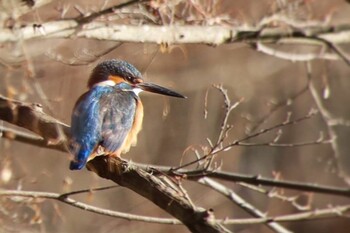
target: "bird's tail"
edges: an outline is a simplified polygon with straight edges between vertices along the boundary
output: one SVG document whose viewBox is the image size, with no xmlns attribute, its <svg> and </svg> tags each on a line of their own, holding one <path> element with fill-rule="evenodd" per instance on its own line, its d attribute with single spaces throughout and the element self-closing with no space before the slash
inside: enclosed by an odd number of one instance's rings
<svg viewBox="0 0 350 233">
<path fill-rule="evenodd" d="M 81 149 L 75 154 L 75 158 L 70 163 L 70 170 L 79 170 L 83 168 L 87 162 L 87 160 L 90 154 L 90 150 L 82 149 Z"/>
</svg>

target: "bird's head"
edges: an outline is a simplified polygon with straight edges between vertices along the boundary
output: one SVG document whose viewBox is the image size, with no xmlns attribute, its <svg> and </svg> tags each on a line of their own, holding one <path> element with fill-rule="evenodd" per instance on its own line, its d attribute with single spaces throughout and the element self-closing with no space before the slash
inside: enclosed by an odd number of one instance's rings
<svg viewBox="0 0 350 233">
<path fill-rule="evenodd" d="M 89 79 L 88 83 L 88 87 L 91 88 L 96 85 L 105 85 L 112 86 L 120 84 L 127 85 L 129 90 L 133 90 L 137 94 L 141 91 L 147 91 L 160 94 L 165 95 L 182 98 L 186 98 L 186 97 L 176 92 L 161 86 L 152 83 L 144 82 L 142 75 L 134 66 L 127 62 L 122 60 L 114 59 L 110 59 L 112 60 L 107 60 L 100 63 L 94 68 Z"/>
</svg>

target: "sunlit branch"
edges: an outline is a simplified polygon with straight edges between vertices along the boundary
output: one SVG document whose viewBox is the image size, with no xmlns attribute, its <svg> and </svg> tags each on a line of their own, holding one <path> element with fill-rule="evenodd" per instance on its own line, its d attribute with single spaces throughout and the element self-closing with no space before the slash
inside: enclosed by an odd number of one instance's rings
<svg viewBox="0 0 350 233">
<path fill-rule="evenodd" d="M 267 44 L 273 44 L 277 43 L 282 44 L 307 45 L 309 44 L 321 46 L 328 46 L 342 59 L 348 63 L 349 61 L 346 54 L 334 44 L 350 42 L 350 36 L 344 36 L 350 33 L 350 25 L 328 26 L 320 26 L 318 30 L 312 33 L 311 29 L 295 29 L 295 35 L 291 31 L 286 32 L 284 28 L 262 28 L 244 26 L 240 27 L 230 27 L 217 25 L 211 26 L 189 25 L 121 25 L 110 23 L 92 21 L 88 23 L 84 23 L 83 28 L 79 20 L 74 19 L 68 20 L 61 20 L 46 22 L 39 24 L 37 22 L 29 23 L 20 27 L 11 29 L 2 28 L 0 31 L 1 35 L 0 42 L 15 42 L 21 40 L 52 38 L 67 38 L 72 37 L 124 42 L 167 44 L 190 44 L 197 43 L 215 45 L 231 43 L 246 42 L 254 43 L 259 42 Z M 313 36 L 303 36 L 299 34 L 300 30 L 304 30 Z M 337 37 L 338 33 L 342 35 L 342 40 Z M 325 58 L 329 59 L 328 54 Z"/>
<path fill-rule="evenodd" d="M 320 52 L 316 52 L 300 53 L 281 51 L 277 49 L 268 46 L 262 43 L 259 42 L 255 44 L 253 43 L 252 45 L 257 51 L 269 55 L 282 59 L 287 60 L 294 62 L 299 61 L 310 61 L 318 59 L 329 60 L 338 60 L 339 56 L 335 54 L 322 51 L 322 47 Z"/>
<path fill-rule="evenodd" d="M 303 182 L 292 181 L 271 179 L 272 178 L 267 178 L 257 175 L 247 175 L 235 173 L 220 171 L 203 171 L 198 170 L 198 171 L 193 170 L 191 171 L 182 171 L 184 172 L 175 171 L 181 175 L 185 175 L 185 177 L 192 180 L 192 179 L 196 180 L 202 177 L 208 177 L 223 180 L 237 182 L 243 182 L 256 185 L 262 185 L 283 188 L 298 190 L 307 192 L 311 192 L 342 196 L 350 197 L 350 188 L 343 188 Z"/>
<path fill-rule="evenodd" d="M 244 142 L 269 132 L 286 126 L 291 125 L 297 124 L 312 117 L 317 114 L 317 111 L 311 111 L 306 115 L 302 117 L 292 120 L 287 120 L 281 123 L 275 125 L 268 128 L 262 129 L 260 131 L 253 133 L 247 135 L 226 145 L 216 147 L 208 153 L 197 159 L 182 165 L 172 169 L 175 171 L 184 168 L 202 161 L 215 154 L 229 150 L 235 146 L 239 146 L 241 143 L 244 147 Z M 273 144 L 277 145 L 277 142 Z M 288 147 L 286 144 L 284 147 Z M 258 145 L 259 147 L 259 142 Z M 305 144 L 308 145 L 310 144 Z"/>
<path fill-rule="evenodd" d="M 297 190 L 307 192 L 312 192 L 333 195 L 341 196 L 350 197 L 350 188 L 344 188 L 340 187 L 323 185 L 319 184 L 284 180 L 279 180 L 271 178 L 267 178 L 259 175 L 250 175 L 223 171 L 198 169 L 198 170 L 183 169 L 175 170 L 171 167 L 165 166 L 161 166 L 142 164 L 136 163 L 137 166 L 146 170 L 152 171 L 155 175 L 158 171 L 174 176 L 179 176 L 191 180 L 197 180 L 203 177 L 215 178 L 216 179 L 234 182 L 242 182 L 254 185 L 261 185 L 282 188 Z"/>
<path fill-rule="evenodd" d="M 283 202 L 288 202 L 299 211 L 306 211 L 311 209 L 310 202 L 310 201 L 305 205 L 298 203 L 299 198 L 306 195 L 309 197 L 310 196 L 314 194 L 312 193 L 307 193 L 290 196 L 283 195 L 279 190 L 284 190 L 282 189 L 275 188 L 268 190 L 260 186 L 253 185 L 241 182 L 237 183 L 243 187 L 244 187 L 262 194 L 269 198 L 273 198 L 279 200 Z"/>
<path fill-rule="evenodd" d="M 348 219 L 347 215 L 350 211 L 350 205 L 345 205 L 341 206 L 337 206 L 309 211 L 293 214 L 262 218 L 240 219 L 227 219 L 222 222 L 224 224 L 249 224 L 266 223 L 271 221 L 283 223 L 281 222 L 295 222 L 302 221 L 319 220 L 327 218 L 327 219 L 334 218 L 344 218 Z"/>
<path fill-rule="evenodd" d="M 166 224 L 181 224 L 181 222 L 175 219 L 169 218 L 157 218 L 145 216 L 131 214 L 99 208 L 77 201 L 71 198 L 65 197 L 65 194 L 62 194 L 47 192 L 14 190 L 0 190 L 0 196 L 11 199 L 15 197 L 23 197 L 23 199 L 15 199 L 16 203 L 22 201 L 27 202 L 39 198 L 50 199 L 62 202 L 69 205 L 83 210 L 107 216 L 129 220 L 151 223 Z M 232 219 L 228 218 L 222 219 L 217 219 L 217 222 L 226 225 L 239 225 L 262 224 L 273 222 L 292 222 L 304 220 L 316 220 L 326 218 L 347 218 L 346 214 L 350 211 L 350 205 L 345 205 L 343 206 L 337 206 L 309 211 L 301 213 L 276 216 L 268 216 L 261 218 L 244 218 Z"/>
<path fill-rule="evenodd" d="M 338 134 L 336 127 L 340 125 L 346 126 L 350 126 L 349 122 L 343 119 L 337 118 L 330 112 L 324 104 L 322 98 L 319 94 L 312 79 L 312 68 L 311 63 L 307 62 L 306 65 L 306 73 L 308 81 L 308 89 L 322 118 L 326 125 L 328 130 L 328 134 L 330 135 L 331 141 L 330 141 L 334 156 L 337 160 L 337 166 L 339 175 L 349 184 L 350 183 L 350 179 L 347 174 L 346 175 L 342 169 L 342 164 L 340 163 L 342 156 L 347 156 L 347 154 L 343 154 L 340 143 L 340 139 L 341 135 Z"/>
<path fill-rule="evenodd" d="M 75 19 L 79 24 L 83 24 L 88 23 L 101 16 L 113 13 L 117 10 L 129 6 L 136 4 L 137 3 L 148 2 L 151 0 L 130 0 L 123 3 L 116 5 L 113 6 L 91 14 L 86 16 L 84 15 L 81 16 Z"/>
<path fill-rule="evenodd" d="M 139 215 L 129 214 L 97 207 L 80 202 L 68 197 L 70 193 L 62 194 L 47 192 L 28 191 L 16 190 L 0 190 L 0 196 L 7 197 L 23 197 L 36 199 L 37 198 L 43 198 L 56 200 L 77 208 L 94 213 L 112 217 L 121 218 L 121 219 L 151 223 L 166 224 L 182 224 L 178 220 L 171 218 L 163 218 L 151 217 Z M 15 200 L 18 201 L 18 199 Z"/>
<path fill-rule="evenodd" d="M 63 152 L 67 152 L 67 151 L 66 147 L 62 144 L 51 144 L 46 140 L 42 137 L 32 134 L 28 133 L 8 127 L 2 126 L 0 124 L 0 132 L 2 133 L 1 137 L 4 138 L 11 140 L 14 140 L 19 142 L 24 143 L 43 148 L 58 150 Z"/>
<path fill-rule="evenodd" d="M 237 194 L 232 190 L 221 184 L 209 178 L 205 177 L 198 179 L 198 182 L 213 189 L 226 197 L 252 216 L 259 218 L 266 218 L 267 215 L 245 200 Z M 274 231 L 280 233 L 291 233 L 291 231 L 290 231 L 278 223 L 277 223 L 272 220 L 273 221 L 267 222 L 265 224 Z"/>
<path fill-rule="evenodd" d="M 162 209 L 181 221 L 189 230 L 195 233 L 206 232 L 212 233 L 231 232 L 220 224 L 212 212 L 201 207 L 192 205 L 193 204 L 178 186 L 174 185 L 167 175 L 162 174 L 154 175 L 152 171 L 147 171 L 137 166 L 130 162 L 124 161 L 117 157 L 105 156 L 99 156 L 88 162 L 87 167 L 101 177 L 112 181 L 135 192 L 151 201 Z M 196 222 L 192 220 L 196 218 Z"/>
</svg>

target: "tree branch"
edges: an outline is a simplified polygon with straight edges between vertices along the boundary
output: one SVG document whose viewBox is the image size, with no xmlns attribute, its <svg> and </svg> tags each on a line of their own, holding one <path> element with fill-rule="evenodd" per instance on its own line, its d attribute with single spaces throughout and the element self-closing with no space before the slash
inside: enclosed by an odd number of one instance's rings
<svg viewBox="0 0 350 233">
<path fill-rule="evenodd" d="M 16 190 L 0 190 L 0 196 L 8 196 L 10 197 L 15 196 L 20 197 L 39 198 L 43 198 L 56 200 L 77 208 L 91 212 L 107 216 L 119 218 L 127 220 L 138 221 L 150 223 L 169 224 L 180 224 L 179 220 L 168 218 L 160 218 L 144 216 L 131 214 L 115 211 L 100 208 L 80 202 L 68 197 L 68 194 L 62 194 L 47 192 L 28 191 Z"/>
<path fill-rule="evenodd" d="M 261 185 L 292 189 L 297 190 L 311 192 L 350 197 L 350 188 L 345 188 L 308 183 L 284 180 L 278 180 L 257 175 L 250 175 L 214 170 L 192 170 L 180 169 L 175 171 L 172 167 L 164 166 L 159 166 L 135 163 L 139 168 L 155 174 L 160 172 L 168 174 L 170 176 L 182 176 L 192 180 L 197 180 L 204 176 L 227 181 L 238 182 L 243 182 L 255 185 Z M 52 133 L 57 131 L 57 127 L 62 128 L 68 139 L 69 137 L 69 127 L 43 112 L 40 107 L 40 112 L 32 106 L 36 104 L 27 104 L 16 101 L 0 96 L 0 119 L 24 128 L 37 133 L 48 141 L 57 137 L 57 133 Z M 66 151 L 65 147 L 57 148 L 49 144 L 42 143 L 41 146 L 46 148 L 57 149 L 61 151 Z M 17 115 L 20 111 L 31 117 L 20 116 L 16 120 L 13 116 Z M 32 143 L 28 141 L 18 140 L 20 141 L 36 145 L 36 142 Z M 12 136 L 8 139 L 17 140 L 17 137 Z M 42 130 L 37 129 L 36 125 L 41 125 Z M 22 107 L 24 110 L 19 111 Z M 41 122 L 40 124 L 34 122 Z"/>
<path fill-rule="evenodd" d="M 215 181 L 209 178 L 205 177 L 198 179 L 198 182 L 206 186 L 208 186 L 220 193 L 232 201 L 239 206 L 248 213 L 253 216 L 259 218 L 266 218 L 267 214 L 261 211 L 249 203 L 241 197 L 234 192 L 234 191 Z M 271 229 L 276 232 L 281 233 L 291 233 L 291 231 L 287 229 L 280 224 L 272 220 L 271 222 L 266 222 L 266 225 Z"/>
<path fill-rule="evenodd" d="M 70 133 L 70 127 L 47 114 L 43 112 L 42 106 L 40 104 L 32 103 L 25 103 L 18 101 L 12 100 L 0 95 L 0 119 L 8 122 L 15 125 L 22 127 L 35 133 L 43 138 L 44 142 L 41 142 L 42 146 L 46 143 L 49 147 L 53 145 L 63 151 L 65 147 L 66 137 L 69 137 Z M 16 134 L 12 134 L 12 138 L 16 136 Z M 23 140 L 23 136 L 18 139 Z"/>
<path fill-rule="evenodd" d="M 155 176 L 148 172 L 128 162 L 120 160 L 122 159 L 108 156 L 99 156 L 89 162 L 87 166 L 89 170 L 93 171 L 101 177 L 111 180 L 120 185 L 128 188 L 151 201 L 158 206 L 185 224 L 191 232 L 209 232 L 231 232 L 219 224 L 211 210 L 206 210 L 202 208 L 193 206 L 186 195 L 183 195 L 182 189 L 177 188 L 173 181 L 166 176 L 162 175 Z"/>
<path fill-rule="evenodd" d="M 342 44 L 350 42 L 350 25 L 325 26 L 321 24 L 316 30 L 314 27 L 296 28 L 287 30 L 283 27 L 263 28 L 250 26 L 232 27 L 216 25 L 212 26 L 188 25 L 165 25 L 161 26 L 155 25 L 124 25 L 102 22 L 95 22 L 85 23 L 81 28 L 80 18 L 75 19 L 51 21 L 39 24 L 37 22 L 29 23 L 20 27 L 11 29 L 3 28 L 0 29 L 1 36 L 0 42 L 15 42 L 20 40 L 51 38 L 65 38 L 73 36 L 75 37 L 124 42 L 170 44 L 189 44 L 196 43 L 218 45 L 227 43 L 248 42 L 258 42 L 288 44 L 325 45 L 323 40 L 335 44 Z M 305 31 L 305 35 L 301 34 L 300 31 Z"/>
<path fill-rule="evenodd" d="M 192 170 L 180 170 L 176 171 L 174 175 L 182 175 L 191 180 L 196 180 L 202 177 L 208 177 L 223 180 L 237 182 L 242 182 L 255 185 L 262 185 L 275 187 L 284 188 L 309 192 L 321 193 L 326 194 L 350 197 L 350 188 L 343 188 L 309 183 L 292 181 L 284 180 L 278 180 L 264 177 L 257 175 L 248 175 L 229 172 L 212 170 L 214 171 Z M 163 168 L 159 167 L 154 168 L 157 170 L 160 168 L 165 170 L 161 172 L 167 171 L 171 176 L 172 171 L 167 167 Z"/>
</svg>

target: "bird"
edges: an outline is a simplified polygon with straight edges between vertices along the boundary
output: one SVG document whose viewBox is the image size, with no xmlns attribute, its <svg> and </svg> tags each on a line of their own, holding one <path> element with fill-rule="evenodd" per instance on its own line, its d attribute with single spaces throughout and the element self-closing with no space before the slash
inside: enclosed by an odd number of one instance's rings
<svg viewBox="0 0 350 233">
<path fill-rule="evenodd" d="M 129 151 L 130 147 L 136 145 L 137 141 L 137 136 L 142 127 L 143 117 L 143 105 L 139 96 L 142 91 L 146 91 L 179 98 L 186 98 L 185 96 L 169 89 L 149 82 L 145 82 L 140 71 L 127 61 L 116 59 L 109 59 L 101 62 L 93 69 L 87 83 L 88 90 L 79 97 L 73 109 L 71 119 L 71 135 L 69 145 L 70 153 L 74 156 L 69 165 L 70 170 L 80 170 L 85 166 L 88 161 L 101 154 L 109 156 L 113 156 L 120 157 L 121 153 L 125 153 Z"/>
</svg>

